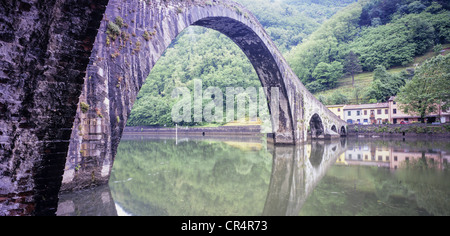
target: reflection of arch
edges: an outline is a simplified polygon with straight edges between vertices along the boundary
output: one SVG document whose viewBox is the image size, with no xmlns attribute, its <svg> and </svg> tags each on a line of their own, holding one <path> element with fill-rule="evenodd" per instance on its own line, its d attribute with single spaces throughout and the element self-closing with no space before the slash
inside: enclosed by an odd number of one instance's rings
<svg viewBox="0 0 450 236">
<path fill-rule="evenodd" d="M 331 130 L 337 133 L 338 133 L 337 129 L 335 125 L 334 124 L 331 128 Z"/>
<path fill-rule="evenodd" d="M 340 130 L 341 137 L 342 136 L 346 136 L 346 130 L 344 126 L 342 126 Z"/>
<path fill-rule="evenodd" d="M 324 127 L 322 121 L 322 120 L 318 114 L 316 113 L 311 117 L 309 125 L 310 125 L 311 135 L 314 138 L 320 138 L 318 137 L 324 134 Z"/>
<path fill-rule="evenodd" d="M 281 215 L 298 216 L 301 209 L 304 203 L 331 166 L 335 163 L 337 159 L 346 150 L 338 147 L 339 143 L 335 140 L 331 142 L 311 142 L 311 155 L 309 159 L 303 145 L 293 147 L 289 146 L 274 146 L 273 157 L 273 168 L 267 197 L 262 216 L 277 216 Z M 336 152 L 330 152 L 331 146 L 335 146 L 331 149 L 336 149 Z"/>
<path fill-rule="evenodd" d="M 316 142 L 312 142 L 311 147 L 311 154 L 309 160 L 312 166 L 314 167 L 318 167 L 322 163 L 324 152 L 324 144 L 322 143 Z"/>
</svg>

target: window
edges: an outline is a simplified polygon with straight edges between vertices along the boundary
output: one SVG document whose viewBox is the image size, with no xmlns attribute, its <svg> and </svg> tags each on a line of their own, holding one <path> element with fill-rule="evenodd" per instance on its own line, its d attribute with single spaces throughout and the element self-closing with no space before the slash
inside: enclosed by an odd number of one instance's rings
<svg viewBox="0 0 450 236">
<path fill-rule="evenodd" d="M 367 115 L 367 110 L 364 110 L 364 115 Z"/>
<path fill-rule="evenodd" d="M 384 160 L 389 161 L 389 156 L 386 156 L 386 159 Z"/>
<path fill-rule="evenodd" d="M 351 111 L 348 111 L 348 116 L 351 116 Z"/>
<path fill-rule="evenodd" d="M 397 109 L 393 109 L 393 114 L 397 114 Z"/>
<path fill-rule="evenodd" d="M 337 112 L 340 112 L 340 108 L 336 109 L 339 111 Z"/>
<path fill-rule="evenodd" d="M 388 114 L 388 109 L 385 109 L 385 114 Z"/>
<path fill-rule="evenodd" d="M 394 156 L 394 161 L 398 161 L 398 160 L 397 156 Z"/>
<path fill-rule="evenodd" d="M 374 115 L 374 110 L 371 110 L 371 115 Z"/>
<path fill-rule="evenodd" d="M 394 106 L 396 103 L 396 101 L 393 101 Z"/>
<path fill-rule="evenodd" d="M 377 112 L 377 114 L 382 114 L 382 110 L 380 109 L 378 109 Z"/>
<path fill-rule="evenodd" d="M 378 161 L 382 161 L 382 156 L 378 156 Z"/>
<path fill-rule="evenodd" d="M 360 116 L 360 111 L 357 111 L 357 116 Z"/>
<path fill-rule="evenodd" d="M 365 158 L 365 160 L 368 160 L 368 155 L 366 153 Z"/>
</svg>

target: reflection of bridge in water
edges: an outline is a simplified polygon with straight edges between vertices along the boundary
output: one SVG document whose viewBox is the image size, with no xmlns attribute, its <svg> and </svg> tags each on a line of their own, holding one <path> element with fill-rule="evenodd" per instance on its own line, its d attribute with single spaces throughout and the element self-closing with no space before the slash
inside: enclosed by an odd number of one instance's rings
<svg viewBox="0 0 450 236">
<path fill-rule="evenodd" d="M 306 200 L 315 187 L 325 175 L 328 169 L 335 163 L 337 159 L 346 149 L 346 140 L 342 139 L 341 141 L 314 141 L 308 144 L 300 146 L 275 146 L 273 150 L 273 166 L 271 180 L 267 198 L 263 213 L 265 215 L 297 216 Z"/>
<path fill-rule="evenodd" d="M 346 149 L 346 140 L 336 141 L 314 141 L 305 145 L 293 146 L 277 146 L 269 147 L 268 151 L 272 153 L 273 157 L 273 164 L 268 193 L 263 211 L 263 215 L 298 215 L 303 204 L 315 187 L 325 175 L 328 169 L 335 163 L 337 159 Z M 93 190 L 89 190 L 61 195 L 58 207 L 57 215 L 117 215 L 117 209 L 108 185 Z M 96 203 L 94 208 L 92 202 Z"/>
</svg>

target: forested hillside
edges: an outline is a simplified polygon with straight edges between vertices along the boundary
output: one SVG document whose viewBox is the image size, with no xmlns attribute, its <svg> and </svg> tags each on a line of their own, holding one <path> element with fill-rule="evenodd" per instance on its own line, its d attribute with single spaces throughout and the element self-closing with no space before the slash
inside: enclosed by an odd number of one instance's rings
<svg viewBox="0 0 450 236">
<path fill-rule="evenodd" d="M 361 0 L 357 2 L 352 0 L 236 0 L 254 13 L 286 58 L 299 79 L 314 93 L 335 88 L 342 77 L 346 75 L 353 77 L 362 72 L 374 72 L 374 82 L 365 89 L 355 88 L 356 97 L 364 97 L 365 101 L 380 102 L 397 93 L 414 74 L 404 71 L 399 74 L 389 74 L 386 70 L 393 67 L 412 65 L 415 57 L 434 50 L 438 54 L 444 44 L 450 43 L 450 0 Z M 171 97 L 171 93 L 175 87 L 193 87 L 193 79 L 202 79 L 204 88 L 211 86 L 223 88 L 230 87 L 256 87 L 260 86 L 257 76 L 244 54 L 231 40 L 217 32 L 197 27 L 190 27 L 180 35 L 158 62 L 140 93 L 127 125 L 174 125 L 171 119 L 171 109 L 174 101 Z"/>
<path fill-rule="evenodd" d="M 333 88 L 337 80 L 346 72 L 344 68 L 348 60 L 348 55 L 352 52 L 357 55 L 362 71 L 372 71 L 379 66 L 386 68 L 408 65 L 413 61 L 414 57 L 419 56 L 436 46 L 450 42 L 450 22 L 449 1 L 436 1 L 424 0 L 420 1 L 404 0 L 361 0 L 340 11 L 313 33 L 309 39 L 292 50 L 287 57 L 291 66 L 300 79 L 312 92 L 316 92 Z M 323 77 L 328 79 L 324 81 Z"/>
</svg>

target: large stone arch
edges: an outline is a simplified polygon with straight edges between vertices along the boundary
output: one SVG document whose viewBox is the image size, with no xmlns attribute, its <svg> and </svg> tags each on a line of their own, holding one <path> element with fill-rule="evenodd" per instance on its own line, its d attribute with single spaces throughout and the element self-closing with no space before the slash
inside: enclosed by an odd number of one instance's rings
<svg viewBox="0 0 450 236">
<path fill-rule="evenodd" d="M 73 129 L 71 142 L 67 158 L 62 190 L 70 190 L 107 183 L 123 130 L 139 91 L 157 61 L 178 34 L 191 25 L 200 26 L 216 30 L 226 35 L 240 47 L 254 67 L 263 87 L 268 87 L 266 95 L 268 102 L 272 100 L 271 88 L 279 88 L 279 105 L 275 112 L 269 107 L 273 123 L 277 121 L 278 127 L 274 131 L 274 142 L 281 144 L 293 144 L 303 141 L 302 132 L 294 127 L 301 127 L 301 102 L 291 103 L 302 90 L 296 88 L 302 86 L 268 36 L 254 16 L 240 5 L 228 0 L 209 4 L 202 1 L 198 3 L 173 1 L 165 2 L 153 2 L 149 4 L 144 1 L 129 1 L 111 0 L 107 8 L 95 42 L 87 72 L 86 79 Z M 127 26 L 120 29 L 126 35 L 113 41 L 108 34 L 108 24 L 115 21 L 120 17 Z M 84 106 L 84 111 L 80 108 Z"/>
<path fill-rule="evenodd" d="M 240 46 L 254 66 L 264 87 L 276 87 L 280 89 L 279 113 L 275 115 L 281 124 L 274 133 L 274 142 L 291 144 L 305 141 L 309 115 L 317 109 L 325 124 L 335 121 L 339 125 L 345 124 L 327 109 L 310 94 L 294 74 L 262 27 L 251 13 L 230 0 L 212 1 L 194 0 L 190 1 L 164 0 L 143 1 L 139 0 L 83 1 L 63 0 L 49 1 L 44 0 L 31 2 L 13 1 L 0 5 L 0 52 L 2 59 L 0 66 L 0 214 L 53 214 L 55 206 L 62 179 L 69 190 L 103 183 L 107 181 L 124 126 L 138 92 L 157 60 L 172 41 L 182 30 L 190 25 L 199 25 L 218 30 L 227 35 Z M 120 15 L 126 24 L 122 31 L 128 32 L 114 42 L 106 38 L 108 22 L 113 21 Z"/>
</svg>

